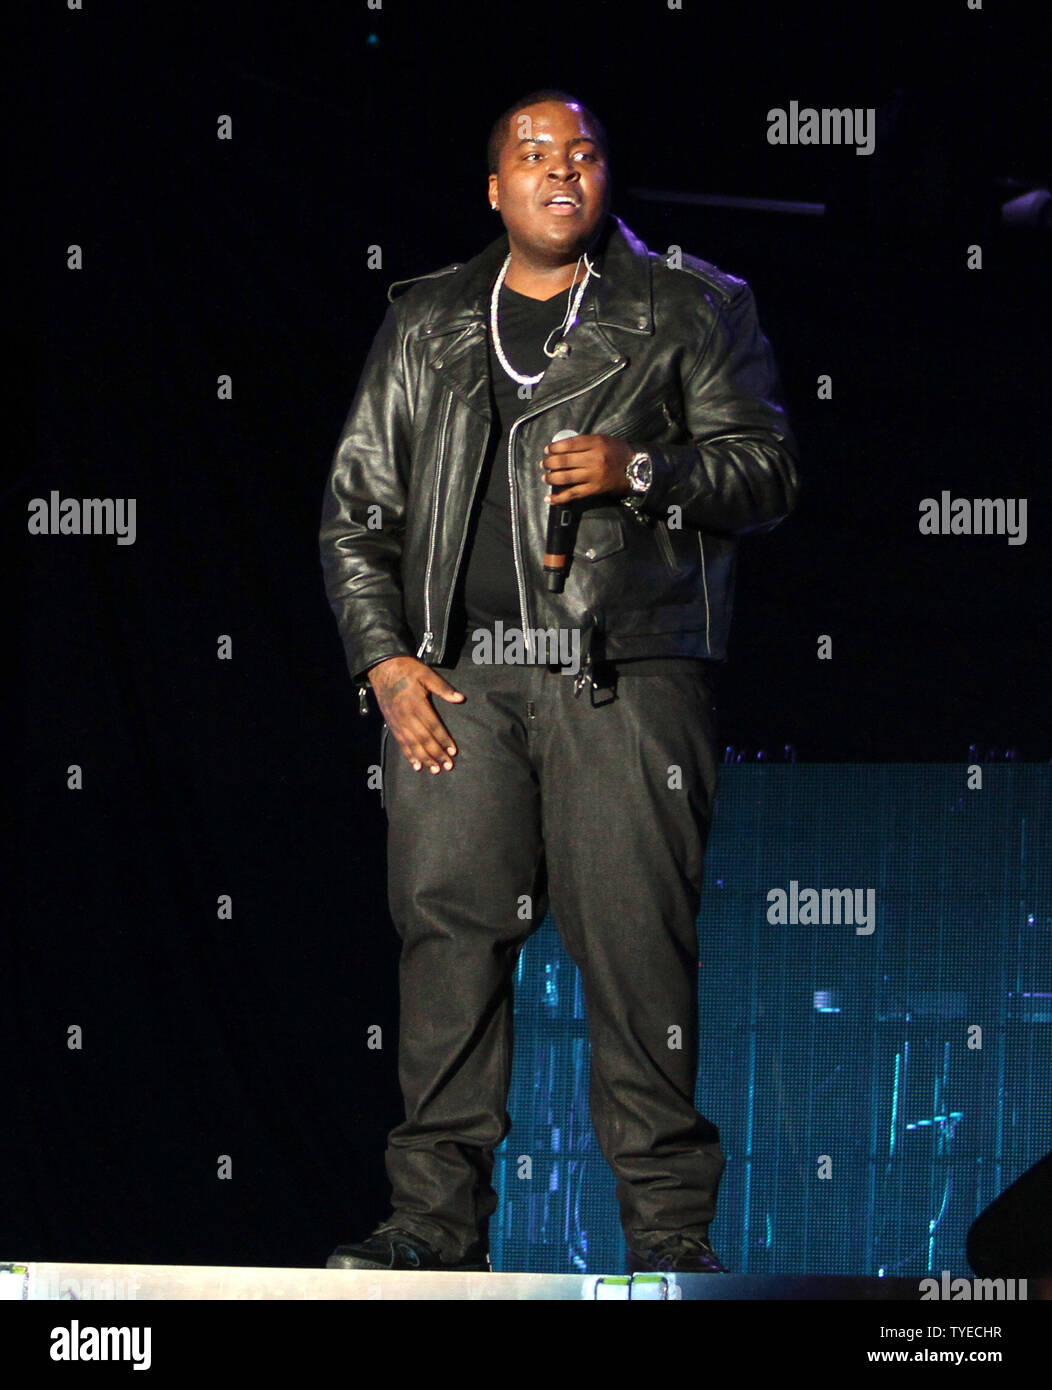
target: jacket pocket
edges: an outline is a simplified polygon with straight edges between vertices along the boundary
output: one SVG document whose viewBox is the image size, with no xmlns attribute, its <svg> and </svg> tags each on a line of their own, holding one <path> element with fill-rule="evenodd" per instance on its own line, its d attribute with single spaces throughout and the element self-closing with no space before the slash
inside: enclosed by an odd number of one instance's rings
<svg viewBox="0 0 1052 1390">
<path fill-rule="evenodd" d="M 574 556 L 593 562 L 598 561 L 625 548 L 625 538 L 622 519 L 618 516 L 591 514 L 587 510 L 580 516 L 574 545 Z"/>
<path fill-rule="evenodd" d="M 635 442 L 645 442 L 652 437 L 660 435 L 669 429 L 678 427 L 680 423 L 677 404 L 665 398 L 654 399 L 606 425 L 598 426 L 591 432 L 605 434 Z"/>
</svg>

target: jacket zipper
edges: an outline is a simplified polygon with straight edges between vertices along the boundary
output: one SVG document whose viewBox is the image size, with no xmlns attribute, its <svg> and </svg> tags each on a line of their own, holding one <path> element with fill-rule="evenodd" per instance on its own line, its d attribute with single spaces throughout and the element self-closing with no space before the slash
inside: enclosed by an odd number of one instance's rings
<svg viewBox="0 0 1052 1390">
<path fill-rule="evenodd" d="M 439 431 L 440 445 L 438 452 L 431 519 L 428 553 L 424 584 L 425 612 L 425 631 L 416 655 L 419 660 L 430 650 L 434 636 L 431 624 L 430 585 L 437 525 L 443 457 L 449 418 L 453 397 L 449 392 L 445 401 L 442 420 Z"/>
<path fill-rule="evenodd" d="M 706 638 L 706 652 L 711 654 L 710 629 L 710 612 L 706 572 L 706 566 L 702 535 L 699 529 L 698 536 L 699 551 L 701 558 L 701 573 L 704 593 L 706 624 L 705 628 Z"/>
<path fill-rule="evenodd" d="M 647 410 L 619 426 L 617 432 L 612 437 L 624 439 L 641 424 L 650 417 L 650 410 Z"/>
<path fill-rule="evenodd" d="M 668 564 L 673 571 L 677 568 L 675 556 L 667 528 L 665 523 L 659 519 L 657 522 L 656 531 L 658 542 Z"/>
<path fill-rule="evenodd" d="M 636 428 L 650 418 L 656 406 L 653 402 L 617 428 L 617 434 L 613 437 L 626 438 Z M 671 426 L 675 423 L 666 401 L 661 400 L 658 404 L 666 423 Z"/>
<path fill-rule="evenodd" d="M 587 385 L 568 395 L 545 403 L 539 409 L 522 414 L 513 423 L 509 432 L 508 451 L 508 470 L 514 556 L 524 637 L 530 659 L 534 656 L 523 565 L 521 559 L 520 539 L 518 521 L 518 496 L 515 478 L 514 459 L 515 432 L 521 424 L 548 409 L 564 404 L 600 384 L 627 364 L 622 359 L 602 375 Z"/>
</svg>

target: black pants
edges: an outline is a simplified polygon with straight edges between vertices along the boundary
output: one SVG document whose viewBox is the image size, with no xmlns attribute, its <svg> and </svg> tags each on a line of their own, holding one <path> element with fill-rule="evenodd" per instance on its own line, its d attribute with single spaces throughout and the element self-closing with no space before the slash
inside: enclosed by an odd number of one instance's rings
<svg viewBox="0 0 1052 1390">
<path fill-rule="evenodd" d="M 498 1203 L 491 1181 L 495 1151 L 512 1127 L 507 1111 L 513 1040 L 512 973 L 523 945 L 551 909 L 566 950 L 581 972 L 591 1043 L 590 1108 L 597 1141 L 615 1176 L 622 1226 L 629 1246 L 642 1250 L 663 1232 L 708 1230 L 725 1161 L 717 1128 L 694 1108 L 698 1053 L 698 919 L 704 858 L 718 773 L 711 669 L 702 661 L 682 661 L 667 675 L 629 675 L 605 667 L 607 689 L 574 691 L 574 678 L 544 666 L 475 666 L 463 659 L 455 670 L 437 668 L 467 699 L 458 705 L 432 695 L 432 703 L 459 750 L 453 771 L 414 771 L 385 727 L 381 751 L 388 832 L 388 885 L 391 916 L 401 938 L 399 1072 L 406 1117 L 389 1135 L 386 1163 L 398 1223 L 435 1244 L 446 1259 L 456 1259 L 475 1241 L 488 1248 L 488 1222 Z"/>
</svg>

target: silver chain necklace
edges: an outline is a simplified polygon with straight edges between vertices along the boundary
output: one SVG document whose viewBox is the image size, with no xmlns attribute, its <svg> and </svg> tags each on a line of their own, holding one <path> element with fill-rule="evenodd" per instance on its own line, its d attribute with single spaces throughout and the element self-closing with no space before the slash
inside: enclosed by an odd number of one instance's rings
<svg viewBox="0 0 1052 1390">
<path fill-rule="evenodd" d="M 491 295 L 490 312 L 490 325 L 493 345 L 500 364 L 509 377 L 521 385 L 535 385 L 542 379 L 544 372 L 531 376 L 517 373 L 508 360 L 503 350 L 499 335 L 498 322 L 498 306 L 499 294 L 511 261 L 511 253 L 509 252 L 495 281 Z M 568 351 L 561 342 L 551 351 L 548 345 L 553 334 L 561 332 L 565 336 L 577 321 L 577 316 L 586 287 L 591 276 L 601 278 L 592 265 L 587 253 L 583 253 L 575 268 L 575 279 L 583 258 L 586 265 L 586 273 L 573 295 L 573 284 L 568 295 L 568 307 L 562 323 L 547 335 L 543 348 L 545 355 L 551 358 Z"/>
</svg>

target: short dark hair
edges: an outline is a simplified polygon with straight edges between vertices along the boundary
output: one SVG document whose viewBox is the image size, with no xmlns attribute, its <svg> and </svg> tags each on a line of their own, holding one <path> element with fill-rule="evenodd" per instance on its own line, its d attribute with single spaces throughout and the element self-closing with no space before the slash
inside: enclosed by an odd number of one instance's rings
<svg viewBox="0 0 1052 1390">
<path fill-rule="evenodd" d="M 540 89 L 529 93 L 507 108 L 495 121 L 490 132 L 487 148 L 488 174 L 497 174 L 499 170 L 499 160 L 508 136 L 508 125 L 513 116 L 526 107 L 549 101 L 553 101 L 577 106 L 586 118 L 607 163 L 610 159 L 608 139 L 605 129 L 589 108 L 575 96 L 559 89 Z"/>
</svg>

